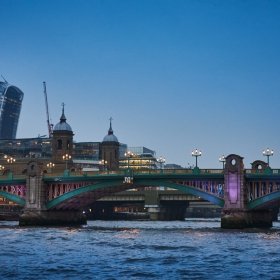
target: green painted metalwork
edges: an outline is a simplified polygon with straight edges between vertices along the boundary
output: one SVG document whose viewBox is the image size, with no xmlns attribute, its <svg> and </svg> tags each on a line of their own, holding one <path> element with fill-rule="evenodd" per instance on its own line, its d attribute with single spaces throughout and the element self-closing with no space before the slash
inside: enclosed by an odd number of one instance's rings
<svg viewBox="0 0 280 280">
<path fill-rule="evenodd" d="M 178 184 L 172 182 L 170 181 L 183 180 L 187 181 L 194 180 L 217 180 L 224 181 L 224 169 L 196 169 L 158 169 L 134 170 L 129 173 L 133 177 L 135 186 L 136 185 L 144 184 L 142 185 L 164 186 L 180 190 L 193 195 L 199 196 L 220 206 L 223 207 L 223 199 L 210 194 L 199 189 Z M 62 173 L 44 174 L 43 177 L 43 181 L 49 183 L 56 183 L 58 178 L 60 183 L 75 182 L 98 182 L 98 184 L 91 185 L 92 189 L 88 189 L 87 191 L 99 188 L 123 184 L 122 183 L 126 170 L 119 170 L 115 171 L 99 171 L 77 172 L 69 172 L 67 175 Z M 280 169 L 272 169 L 269 168 L 261 170 L 248 169 L 244 170 L 244 177 L 246 181 L 271 181 L 280 180 Z M 253 209 L 278 198 L 280 196 L 280 192 L 275 192 L 247 203 L 248 209 Z M 15 174 L 13 178 L 9 180 L 7 176 L 0 176 L 0 186 L 21 185 L 26 185 L 26 175 L 19 175 Z M 86 191 L 87 186 L 83 188 L 72 191 L 49 202 L 47 204 L 50 208 L 74 196 Z M 16 202 L 15 196 L 6 192 L 2 192 L 4 197 Z M 24 199 L 18 203 L 22 204 L 25 203 Z M 8 198 L 8 195 L 14 197 Z"/>
<path fill-rule="evenodd" d="M 16 175 L 12 178 L 14 179 L 9 179 L 8 176 L 1 176 L 0 179 L 0 186 L 4 186 L 19 185 L 26 185 L 26 176 L 20 176 Z"/>
<path fill-rule="evenodd" d="M 177 179 L 182 180 L 195 180 L 199 179 L 204 180 L 223 180 L 224 178 L 223 169 L 214 169 L 216 170 L 206 169 L 201 170 L 199 169 L 194 170 L 192 169 L 148 169 L 146 170 L 133 170 L 133 179 L 142 178 L 148 179 L 175 180 Z M 110 180 L 117 180 L 125 177 L 125 170 L 119 170 L 117 171 L 104 171 L 82 172 L 74 172 L 67 176 L 63 176 L 63 173 L 59 174 L 50 174 L 44 175 L 43 180 L 45 182 L 56 182 L 58 178 L 60 182 L 83 182 L 91 180 L 95 181 Z"/>
<path fill-rule="evenodd" d="M 267 178 L 267 176 L 269 176 L 273 178 L 280 178 L 280 169 L 275 169 L 267 168 L 265 169 L 245 169 L 244 173 L 244 177 L 247 178 L 255 177 L 258 178 L 262 177 Z"/>
<path fill-rule="evenodd" d="M 192 195 L 199 196 L 204 199 L 209 201 L 222 207 L 224 206 L 224 201 L 223 199 L 210 194 L 198 189 L 191 187 L 170 182 L 153 180 L 145 180 L 137 179 L 133 185 L 129 185 L 129 188 L 131 188 L 135 185 L 146 185 L 163 186 L 180 190 Z M 86 186 L 69 192 L 62 195 L 46 203 L 46 208 L 49 209 L 53 208 L 59 204 L 67 200 L 83 193 L 98 189 L 103 188 L 114 186 L 122 185 L 122 180 L 116 180 L 114 181 L 109 181 Z"/>
<path fill-rule="evenodd" d="M 0 196 L 4 197 L 10 200 L 23 206 L 25 206 L 26 202 L 25 199 L 24 199 L 20 197 L 4 191 L 0 190 Z"/>
<path fill-rule="evenodd" d="M 258 198 L 253 200 L 248 203 L 247 204 L 247 209 L 250 210 L 254 209 L 258 207 L 259 207 L 264 204 L 272 201 L 276 199 L 280 198 L 280 191 L 277 191 Z"/>
<path fill-rule="evenodd" d="M 80 194 L 88 192 L 93 190 L 107 187 L 120 185 L 122 184 L 122 180 L 117 180 L 113 181 L 105 182 L 102 183 L 91 185 L 86 186 L 69 192 L 62 195 L 46 203 L 46 209 L 50 209 L 63 202 Z"/>
<path fill-rule="evenodd" d="M 187 186 L 188 185 L 183 185 L 171 182 L 163 181 L 143 180 L 135 180 L 135 184 L 144 185 L 162 186 L 179 190 L 202 198 L 217 205 L 221 207 L 223 207 L 225 202 L 222 198 L 215 196 L 203 191 L 202 190 Z"/>
</svg>

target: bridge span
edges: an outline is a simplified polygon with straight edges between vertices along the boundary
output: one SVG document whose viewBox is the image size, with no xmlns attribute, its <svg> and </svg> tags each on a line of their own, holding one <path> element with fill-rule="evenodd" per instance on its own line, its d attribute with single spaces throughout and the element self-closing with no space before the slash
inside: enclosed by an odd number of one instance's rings
<svg viewBox="0 0 280 280">
<path fill-rule="evenodd" d="M 27 174 L 23 175 L 10 174 L 0 179 L 0 195 L 24 206 L 24 210 L 20 217 L 19 225 L 74 224 L 86 224 L 86 218 L 82 211 L 89 204 L 97 200 L 116 193 L 134 188 L 141 188 L 147 186 L 162 186 L 174 189 L 203 199 L 223 207 L 223 215 L 221 221 L 222 228 L 268 227 L 272 226 L 271 210 L 280 206 L 280 170 L 267 167 L 263 169 L 244 169 L 243 158 L 233 154 L 226 157 L 225 169 L 168 169 L 134 170 L 130 169 L 114 171 L 70 172 L 66 170 L 64 173 L 44 174 L 41 163 L 35 160 L 29 162 L 27 168 Z M 148 210 L 154 218 L 163 220 L 171 217 L 169 204 L 158 201 L 154 204 L 146 204 Z M 177 204 L 177 208 L 187 207 L 175 199 L 172 207 Z M 173 219 L 181 219 L 182 215 L 173 215 Z M 181 209 L 178 213 L 183 213 Z"/>
</svg>

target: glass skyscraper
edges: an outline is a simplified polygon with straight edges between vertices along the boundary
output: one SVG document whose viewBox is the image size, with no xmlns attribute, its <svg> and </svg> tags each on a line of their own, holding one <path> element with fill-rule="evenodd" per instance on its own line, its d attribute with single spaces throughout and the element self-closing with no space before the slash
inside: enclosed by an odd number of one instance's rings
<svg viewBox="0 0 280 280">
<path fill-rule="evenodd" d="M 8 83 L 0 81 L 0 139 L 15 139 L 16 137 L 17 130 L 23 97 L 24 95 L 22 91 L 16 87 L 8 84 Z"/>
</svg>

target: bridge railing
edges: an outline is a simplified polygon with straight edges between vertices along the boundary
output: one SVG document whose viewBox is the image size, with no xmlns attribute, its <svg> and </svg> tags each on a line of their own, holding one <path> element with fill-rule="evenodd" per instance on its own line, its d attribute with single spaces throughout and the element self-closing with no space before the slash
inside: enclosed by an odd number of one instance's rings
<svg viewBox="0 0 280 280">
<path fill-rule="evenodd" d="M 148 170 L 142 169 L 144 170 L 135 170 L 134 173 L 135 175 L 148 174 L 219 174 L 223 173 L 223 170 L 217 169 L 198 169 L 198 171 L 194 169 L 146 169 Z"/>
<path fill-rule="evenodd" d="M 273 169 L 267 168 L 265 169 L 245 169 L 245 174 L 262 175 L 280 175 L 280 169 Z"/>
<path fill-rule="evenodd" d="M 24 179 L 26 178 L 26 174 L 13 174 L 13 179 Z M 4 180 L 11 179 L 9 175 L 9 174 L 7 175 L 0 175 L 0 180 Z"/>
<path fill-rule="evenodd" d="M 77 171 L 69 172 L 69 176 L 92 176 L 109 175 L 124 175 L 124 170 L 119 170 L 115 171 Z M 65 176 L 65 173 L 63 172 L 58 172 L 56 173 L 44 173 L 43 176 L 44 178 L 51 177 L 61 177 Z"/>
<path fill-rule="evenodd" d="M 165 175 L 168 174 L 184 174 L 188 175 L 195 174 L 193 175 L 202 174 L 223 174 L 224 170 L 222 169 L 141 169 L 137 170 L 133 170 L 133 174 L 136 175 L 144 175 L 161 174 Z M 69 176 L 88 176 L 113 175 L 124 175 L 125 173 L 125 169 L 121 170 L 111 171 L 106 170 L 104 171 L 79 171 L 69 172 Z M 43 175 L 45 178 L 50 177 L 61 177 L 65 176 L 65 173 L 61 172 L 59 173 L 46 173 Z"/>
</svg>

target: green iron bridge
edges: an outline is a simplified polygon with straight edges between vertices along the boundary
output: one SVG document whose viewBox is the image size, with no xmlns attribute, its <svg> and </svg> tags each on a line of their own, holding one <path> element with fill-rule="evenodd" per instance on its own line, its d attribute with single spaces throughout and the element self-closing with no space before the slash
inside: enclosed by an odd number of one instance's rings
<svg viewBox="0 0 280 280">
<path fill-rule="evenodd" d="M 144 170 L 133 171 L 129 170 L 107 171 L 81 172 L 67 172 L 61 173 L 43 174 L 42 180 L 45 184 L 46 198 L 46 202 L 45 206 L 47 210 L 55 209 L 70 210 L 80 210 L 92 202 L 109 195 L 134 188 L 139 188 L 145 186 L 162 186 L 182 191 L 195 196 L 200 197 L 221 207 L 224 207 L 224 169 L 176 169 Z M 248 197 L 247 208 L 250 210 L 258 208 L 269 208 L 277 206 L 280 201 L 280 169 L 255 170 L 251 169 L 244 169 L 244 175 Z M 23 206 L 26 204 L 26 175 L 16 175 L 10 176 L 0 176 L 0 196 L 4 197 Z M 125 178 L 133 178 L 133 182 L 125 182 Z"/>
<path fill-rule="evenodd" d="M 272 226 L 271 209 L 280 207 L 280 169 L 272 169 L 268 167 L 263 169 L 244 169 L 243 158 L 233 154 L 225 157 L 226 163 L 224 169 L 184 169 L 134 170 L 130 169 L 114 171 L 84 172 L 68 172 L 53 174 L 43 174 L 42 164 L 36 161 L 30 161 L 27 166 L 27 175 L 15 175 L 10 173 L 8 177 L 2 176 L 0 180 L 0 195 L 24 206 L 23 213 L 20 217 L 20 225 L 73 223 L 78 224 L 87 223 L 81 210 L 91 203 L 105 197 L 122 191 L 150 186 L 162 186 L 178 190 L 213 203 L 223 208 L 223 214 L 220 225 L 225 228 L 264 227 Z M 166 210 L 162 205 L 150 205 L 149 211 L 157 215 Z"/>
</svg>

